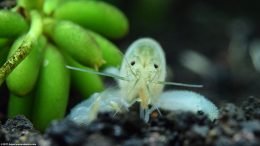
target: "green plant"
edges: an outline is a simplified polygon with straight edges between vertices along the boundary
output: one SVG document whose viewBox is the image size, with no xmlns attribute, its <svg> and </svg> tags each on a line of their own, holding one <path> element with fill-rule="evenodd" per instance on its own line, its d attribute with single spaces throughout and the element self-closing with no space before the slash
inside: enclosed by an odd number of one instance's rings
<svg viewBox="0 0 260 146">
<path fill-rule="evenodd" d="M 105 2 L 88 0 L 72 1 L 66 0 L 18 0 L 16 6 L 9 10 L 0 10 L 0 55 L 1 59 L 0 78 L 0 86 L 5 80 L 10 92 L 10 101 L 8 107 L 8 116 L 11 117 L 20 114 L 24 114 L 31 118 L 37 129 L 43 130 L 52 120 L 62 118 L 65 114 L 69 93 L 70 85 L 77 88 L 83 98 L 87 98 L 91 93 L 103 90 L 103 84 L 101 78 L 97 75 L 80 73 L 73 70 L 69 70 L 64 66 L 68 65 L 97 70 L 100 68 L 111 66 L 119 66 L 122 60 L 122 53 L 109 39 L 117 39 L 122 37 L 128 33 L 128 21 L 125 15 L 117 8 Z"/>
</svg>

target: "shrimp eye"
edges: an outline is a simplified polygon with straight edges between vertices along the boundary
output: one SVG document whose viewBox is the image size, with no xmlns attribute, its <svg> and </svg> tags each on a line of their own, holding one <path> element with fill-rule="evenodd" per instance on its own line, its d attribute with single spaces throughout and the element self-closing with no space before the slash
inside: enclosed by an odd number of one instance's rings
<svg viewBox="0 0 260 146">
<path fill-rule="evenodd" d="M 156 64 L 154 64 L 154 68 L 156 68 L 157 70 L 158 66 L 157 64 Z"/>
<path fill-rule="evenodd" d="M 132 66 L 135 65 L 135 61 L 132 61 L 131 64 Z"/>
</svg>

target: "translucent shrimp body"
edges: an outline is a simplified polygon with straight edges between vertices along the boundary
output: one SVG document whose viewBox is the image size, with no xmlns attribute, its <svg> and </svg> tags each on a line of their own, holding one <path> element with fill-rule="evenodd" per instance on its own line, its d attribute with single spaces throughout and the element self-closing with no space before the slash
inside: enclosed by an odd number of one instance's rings
<svg viewBox="0 0 260 146">
<path fill-rule="evenodd" d="M 125 97 L 127 102 L 131 103 L 139 100 L 141 106 L 141 110 L 147 111 L 149 104 L 157 103 L 158 99 L 157 97 L 160 95 L 163 89 L 164 85 L 155 83 L 155 82 L 160 81 L 165 81 L 166 73 L 166 65 L 165 56 L 163 51 L 160 45 L 154 40 L 150 38 L 141 38 L 136 41 L 128 48 L 121 66 L 120 71 L 120 76 L 126 77 L 129 81 L 123 80 L 119 80 L 119 86 L 121 90 L 122 97 Z M 142 119 L 143 118 L 144 114 L 141 114 Z"/>
<path fill-rule="evenodd" d="M 219 113 L 218 109 L 215 105 L 215 104 L 210 101 L 203 96 L 197 93 L 191 91 L 183 90 L 170 90 L 172 91 L 167 91 L 161 94 L 159 98 L 160 99 L 158 105 L 161 109 L 172 111 L 182 111 L 195 113 L 195 114 L 199 112 L 200 111 L 202 112 L 209 117 L 209 119 L 213 120 L 218 118 Z"/>
<path fill-rule="evenodd" d="M 137 40 L 127 49 L 120 69 L 119 74 L 104 73 L 67 66 L 70 69 L 92 73 L 104 76 L 109 76 L 118 80 L 119 89 L 110 88 L 100 93 L 95 93 L 88 99 L 79 104 L 73 108 L 68 116 L 68 118 L 80 124 L 87 124 L 96 118 L 98 112 L 111 111 L 120 112 L 127 111 L 130 106 L 137 101 L 140 102 L 140 116 L 144 121 L 148 122 L 150 113 L 159 108 L 172 111 L 189 111 L 195 113 L 202 111 L 212 120 L 218 118 L 218 108 L 211 102 L 199 94 L 189 91 L 176 91 L 174 90 L 163 92 L 164 85 L 173 85 L 189 87 L 201 87 L 201 85 L 193 85 L 181 83 L 169 82 L 165 82 L 166 74 L 166 65 L 165 56 L 161 46 L 154 40 L 150 38 L 142 38 Z M 148 105 L 152 105 L 151 109 Z"/>
<path fill-rule="evenodd" d="M 106 112 L 113 111 L 118 112 L 127 111 L 130 105 L 124 101 L 124 99 L 119 96 L 119 90 L 115 89 L 109 89 L 100 93 L 95 93 L 91 95 L 92 96 L 77 105 L 73 108 L 67 118 L 79 124 L 84 124 L 86 125 L 93 121 L 95 119 L 96 119 L 98 113 L 101 112 Z"/>
</svg>

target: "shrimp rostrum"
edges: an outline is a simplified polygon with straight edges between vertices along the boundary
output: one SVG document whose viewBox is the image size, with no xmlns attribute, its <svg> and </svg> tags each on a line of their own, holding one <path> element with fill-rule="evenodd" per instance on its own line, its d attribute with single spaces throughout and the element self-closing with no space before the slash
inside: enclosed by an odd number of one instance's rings
<svg viewBox="0 0 260 146">
<path fill-rule="evenodd" d="M 68 66 L 67 67 L 71 69 L 94 73 L 115 78 L 118 80 L 119 89 L 115 90 L 112 92 L 104 91 L 97 96 L 91 95 L 93 96 L 82 103 L 89 103 L 87 104 L 81 104 L 73 108 L 69 117 L 74 120 L 81 116 L 90 117 L 84 122 L 89 122 L 94 118 L 91 118 L 99 112 L 115 110 L 116 112 L 121 111 L 128 111 L 122 109 L 126 109 L 136 102 L 140 102 L 140 117 L 148 122 L 150 113 L 155 110 L 161 108 L 176 111 L 178 110 L 194 112 L 201 110 L 208 114 L 209 117 L 217 118 L 218 110 L 215 105 L 203 97 L 193 96 L 194 92 L 189 92 L 189 94 L 176 94 L 174 92 L 168 92 L 164 95 L 163 91 L 164 85 L 174 85 L 190 87 L 201 87 L 201 85 L 194 85 L 181 83 L 169 82 L 165 82 L 166 74 L 166 63 L 164 51 L 158 42 L 150 38 L 142 38 L 137 40 L 127 49 L 118 75 L 114 74 L 96 72 L 92 70 L 84 70 Z M 189 107 L 194 107 L 192 102 L 208 104 L 215 110 L 207 110 L 207 108 L 186 108 Z M 75 114 L 78 109 L 85 109 L 83 113 L 78 112 Z M 176 105 L 175 107 L 176 102 L 177 104 L 181 104 L 184 106 Z M 107 106 L 96 106 L 100 104 Z M 101 97 L 107 100 L 100 100 Z M 178 91 L 179 93 L 188 91 Z M 180 96 L 190 96 L 183 98 Z M 191 102 L 182 99 L 190 100 Z M 85 121 L 83 119 L 80 123 Z M 198 104 L 198 106 L 203 106 Z"/>
</svg>

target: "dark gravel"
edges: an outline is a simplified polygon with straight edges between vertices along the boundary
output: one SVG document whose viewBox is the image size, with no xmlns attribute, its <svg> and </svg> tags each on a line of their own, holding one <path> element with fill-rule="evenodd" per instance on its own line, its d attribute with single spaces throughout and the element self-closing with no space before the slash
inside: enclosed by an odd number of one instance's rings
<svg viewBox="0 0 260 146">
<path fill-rule="evenodd" d="M 187 113 L 177 113 L 166 111 L 162 111 L 162 117 L 155 111 L 151 116 L 149 123 L 144 123 L 139 117 L 138 112 L 132 111 L 125 114 L 118 114 L 114 117 L 114 113 L 105 113 L 99 114 L 97 119 L 88 126 L 82 125 L 78 125 L 66 119 L 59 121 L 54 121 L 46 130 L 45 134 L 40 134 L 38 131 L 34 130 L 32 123 L 23 116 L 18 116 L 13 119 L 9 119 L 4 125 L 1 125 L 0 134 L 0 138 L 1 142 L 18 143 L 34 143 L 40 145 L 63 146 L 113 146 L 117 145 L 128 146 L 165 146 L 169 145 L 180 146 L 200 146 L 204 145 L 209 146 L 260 146 L 260 122 L 259 118 L 260 108 L 260 100 L 254 97 L 250 97 L 237 106 L 231 103 L 223 105 L 220 109 L 220 116 L 218 120 L 211 122 L 201 111 L 197 114 Z"/>
</svg>

